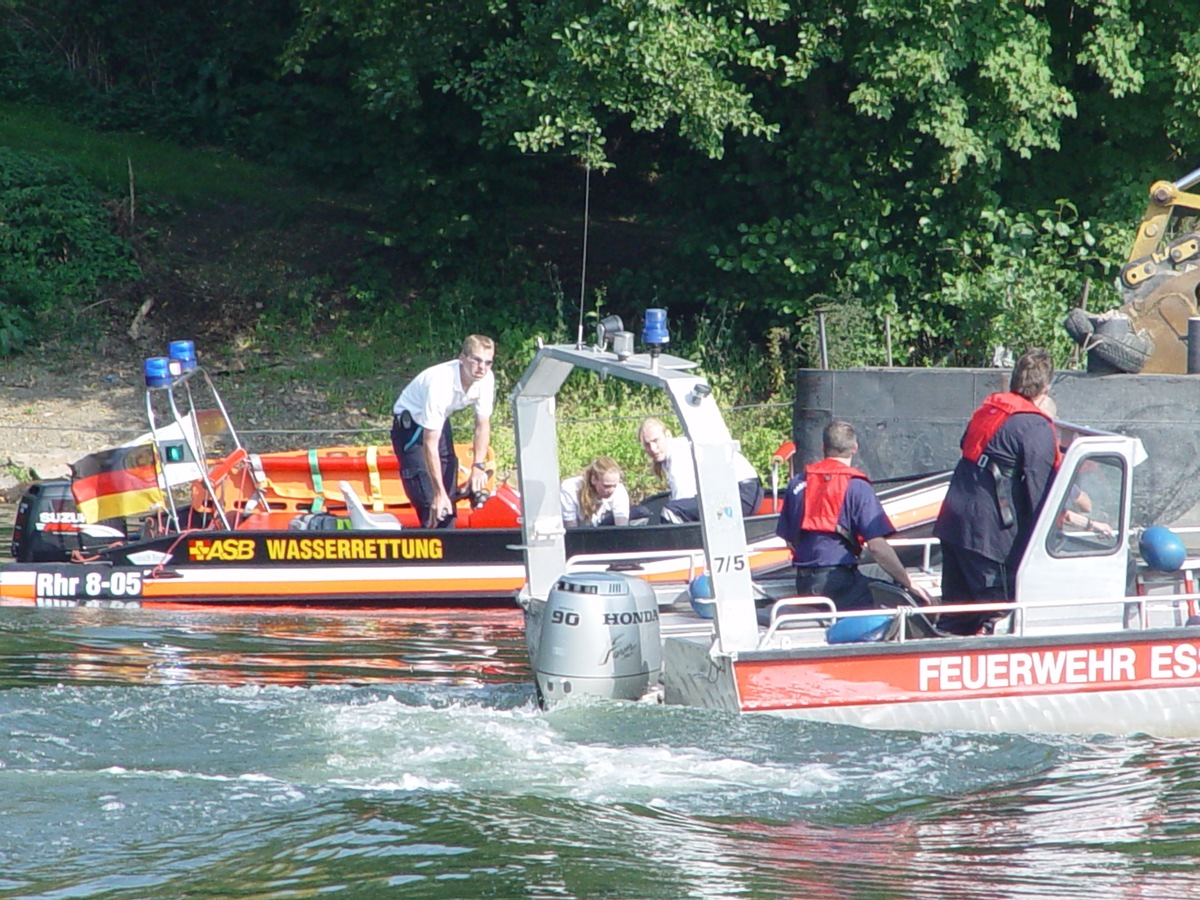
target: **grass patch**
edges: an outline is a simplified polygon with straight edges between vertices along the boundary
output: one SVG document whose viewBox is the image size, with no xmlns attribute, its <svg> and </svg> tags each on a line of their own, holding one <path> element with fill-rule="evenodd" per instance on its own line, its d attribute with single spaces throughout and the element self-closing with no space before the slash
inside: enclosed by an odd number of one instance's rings
<svg viewBox="0 0 1200 900">
<path fill-rule="evenodd" d="M 243 161 L 225 152 L 183 148 L 178 145 L 133 133 L 98 132 L 63 121 L 45 110 L 24 105 L 0 102 L 0 145 L 31 152 L 59 155 L 109 195 L 120 196 L 128 193 L 131 167 L 137 193 L 191 207 L 205 207 L 222 201 L 263 205 L 281 211 L 315 200 L 315 195 L 302 196 L 283 172 Z"/>
</svg>

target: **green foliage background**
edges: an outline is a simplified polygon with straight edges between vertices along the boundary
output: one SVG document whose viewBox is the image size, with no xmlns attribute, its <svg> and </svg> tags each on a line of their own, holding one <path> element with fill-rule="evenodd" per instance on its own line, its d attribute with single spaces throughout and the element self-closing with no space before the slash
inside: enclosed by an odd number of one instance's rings
<svg viewBox="0 0 1200 900">
<path fill-rule="evenodd" d="M 287 323 L 330 326 L 365 353 L 395 352 L 413 366 L 445 355 L 466 329 L 491 333 L 518 362 L 536 337 L 572 337 L 579 311 L 620 314 L 636 329 L 642 307 L 668 307 L 680 349 L 702 355 L 728 406 L 786 400 L 793 368 L 816 361 L 816 310 L 824 310 L 833 364 L 988 364 L 996 347 L 1051 346 L 1061 365 L 1069 351 L 1059 323 L 1088 286 L 1092 310 L 1117 304 L 1111 280 L 1129 248 L 1150 182 L 1184 176 L 1200 156 L 1200 6 L 1189 0 L 867 0 L 845 3 L 768 0 L 469 0 L 449 6 L 420 0 L 282 0 L 180 4 L 154 0 L 0 0 L 0 99 L 26 116 L 46 109 L 98 135 L 118 133 L 168 146 L 225 154 L 229 183 L 192 194 L 164 173 L 147 172 L 140 185 L 146 205 L 162 214 L 241 189 L 240 202 L 255 202 L 236 172 L 244 159 L 287 173 L 308 191 L 353 193 L 356 216 L 340 225 L 363 239 L 353 257 L 280 287 L 248 276 L 246 291 L 263 310 L 260 335 L 266 342 L 292 340 Z M 46 213 L 66 203 L 70 252 L 33 251 L 46 216 L 9 219 L 6 293 L 0 297 L 0 351 L 37 337 L 39 315 L 78 315 L 106 281 L 136 278 L 131 250 L 112 235 L 128 158 L 84 170 L 91 186 L 61 176 L 55 197 L 29 157 L 3 157 L 2 166 L 44 192 L 35 201 Z M 590 185 L 593 260 L 584 283 L 580 260 L 584 184 Z M 611 412 L 612 423 L 644 413 L 628 398 L 591 397 L 580 403 Z M 786 432 L 786 411 L 746 434 Z M 199 178 L 208 166 L 173 167 Z"/>
<path fill-rule="evenodd" d="M 0 147 L 0 352 L 9 352 L 25 344 L 41 323 L 68 318 L 91 298 L 103 283 L 138 277 L 139 271 L 130 243 L 114 232 L 111 212 L 104 207 L 100 193 L 66 162 Z"/>
</svg>

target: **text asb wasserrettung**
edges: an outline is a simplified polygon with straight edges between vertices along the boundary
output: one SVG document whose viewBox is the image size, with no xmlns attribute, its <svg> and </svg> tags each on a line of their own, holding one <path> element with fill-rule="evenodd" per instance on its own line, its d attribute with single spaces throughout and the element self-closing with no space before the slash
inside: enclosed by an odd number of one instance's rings
<svg viewBox="0 0 1200 900">
<path fill-rule="evenodd" d="M 259 546 L 263 550 L 266 559 L 273 562 L 290 561 L 394 561 L 439 560 L 443 559 L 443 543 L 440 538 L 422 537 L 329 537 L 268 538 L 260 540 L 251 538 L 226 538 L 211 540 L 198 539 L 189 542 L 188 553 L 189 559 L 194 562 L 228 562 L 247 561 L 259 558 Z"/>
</svg>

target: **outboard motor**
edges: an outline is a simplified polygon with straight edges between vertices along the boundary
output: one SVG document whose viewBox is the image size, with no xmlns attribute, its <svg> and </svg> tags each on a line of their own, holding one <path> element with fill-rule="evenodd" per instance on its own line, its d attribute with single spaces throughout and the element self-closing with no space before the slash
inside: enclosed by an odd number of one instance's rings
<svg viewBox="0 0 1200 900">
<path fill-rule="evenodd" d="M 18 504 L 11 541 L 11 555 L 16 562 L 65 562 L 71 560 L 73 551 L 94 552 L 124 538 L 128 532 L 124 519 L 105 520 L 101 528 L 91 528 L 92 534 L 85 533 L 86 521 L 78 510 L 67 478 L 33 482 L 23 494 Z"/>
<path fill-rule="evenodd" d="M 563 575 L 549 593 L 542 615 L 539 639 L 531 644 L 531 666 L 535 674 L 540 702 L 545 708 L 578 695 L 637 701 L 660 678 L 662 654 L 657 598 L 651 586 L 641 579 L 618 573 L 605 572 Z"/>
</svg>

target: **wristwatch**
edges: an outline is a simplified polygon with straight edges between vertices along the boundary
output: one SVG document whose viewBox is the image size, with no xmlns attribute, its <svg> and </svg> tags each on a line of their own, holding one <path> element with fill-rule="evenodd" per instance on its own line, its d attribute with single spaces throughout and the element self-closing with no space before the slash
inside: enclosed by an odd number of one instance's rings
<svg viewBox="0 0 1200 900">
<path fill-rule="evenodd" d="M 486 472 L 486 468 L 484 464 L 480 462 L 476 462 L 472 465 L 476 468 L 482 471 Z"/>
</svg>

